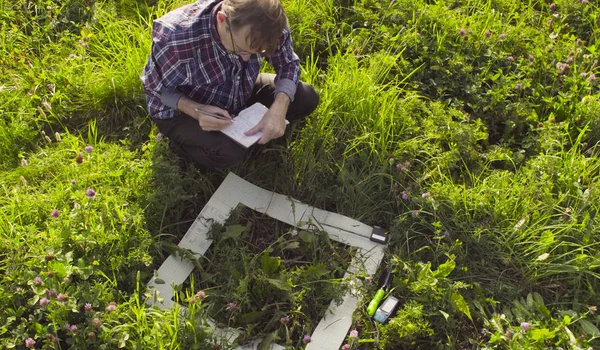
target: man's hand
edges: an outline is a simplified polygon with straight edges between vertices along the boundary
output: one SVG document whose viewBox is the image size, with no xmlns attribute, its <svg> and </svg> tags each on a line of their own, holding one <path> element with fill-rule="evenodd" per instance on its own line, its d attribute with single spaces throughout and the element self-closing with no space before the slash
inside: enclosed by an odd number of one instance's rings
<svg viewBox="0 0 600 350">
<path fill-rule="evenodd" d="M 209 131 L 217 131 L 222 129 L 228 126 L 232 123 L 232 119 L 228 112 L 228 111 L 215 106 L 205 105 L 199 105 L 195 107 L 193 117 L 198 121 L 200 126 L 202 130 Z M 228 119 L 222 119 L 218 116 L 221 116 Z"/>
<path fill-rule="evenodd" d="M 207 131 L 216 131 L 224 128 L 232 123 L 231 117 L 227 111 L 218 107 L 209 105 L 200 104 L 184 96 L 179 99 L 177 106 L 179 110 L 197 120 L 201 129 Z M 223 120 L 209 114 L 220 115 L 228 119 L 229 120 Z"/>
<path fill-rule="evenodd" d="M 258 144 L 265 144 L 271 140 L 283 136 L 285 132 L 286 124 L 286 120 L 285 118 L 290 101 L 288 96 L 283 93 L 279 93 L 276 97 L 274 102 L 258 124 L 251 129 L 245 132 L 245 136 L 249 136 L 261 130 L 264 132 L 261 138 L 258 142 Z"/>
</svg>

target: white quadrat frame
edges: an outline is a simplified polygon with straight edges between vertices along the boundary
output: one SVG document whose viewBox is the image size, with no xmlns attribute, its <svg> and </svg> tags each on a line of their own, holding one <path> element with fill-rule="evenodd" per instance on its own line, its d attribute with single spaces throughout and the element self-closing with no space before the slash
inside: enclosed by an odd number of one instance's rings
<svg viewBox="0 0 600 350">
<path fill-rule="evenodd" d="M 263 189 L 244 180 L 230 172 L 223 182 L 212 196 L 182 239 L 178 246 L 192 251 L 199 256 L 204 255 L 213 241 L 207 237 L 213 223 L 225 223 L 233 209 L 241 204 L 266 215 L 300 229 L 307 228 L 310 223 L 326 231 L 331 239 L 357 248 L 356 253 L 344 277 L 351 278 L 358 272 L 363 272 L 368 275 L 374 275 L 383 257 L 383 245 L 370 241 L 373 228 L 358 221 L 339 214 L 311 207 L 292 198 Z M 328 309 L 311 336 L 312 340 L 305 348 L 309 350 L 326 350 L 339 349 L 344 341 L 352 324 L 352 315 L 357 306 L 358 300 L 353 289 L 345 295 L 341 304 L 337 305 L 332 301 Z M 159 268 L 155 277 L 150 280 L 148 286 L 158 291 L 161 297 L 160 301 L 153 298 L 147 300 L 148 304 L 157 306 L 162 309 L 169 309 L 174 305 L 172 285 L 180 285 L 185 281 L 194 269 L 192 262 L 170 255 Z M 217 335 L 232 340 L 240 333 L 231 327 L 225 329 L 214 329 Z M 238 346 L 238 350 L 257 349 L 260 339 L 249 344 Z M 270 349 L 277 350 L 285 347 L 275 344 Z M 155 283 L 156 278 L 162 279 L 164 283 Z M 355 278 L 355 283 L 361 283 Z"/>
</svg>

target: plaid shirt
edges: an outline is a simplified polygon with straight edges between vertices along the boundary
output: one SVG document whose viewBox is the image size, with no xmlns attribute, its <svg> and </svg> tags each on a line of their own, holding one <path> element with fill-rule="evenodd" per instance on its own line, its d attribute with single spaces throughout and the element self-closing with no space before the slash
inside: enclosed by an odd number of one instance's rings
<svg viewBox="0 0 600 350">
<path fill-rule="evenodd" d="M 177 9 L 154 21 L 152 33 L 153 42 L 150 56 L 141 76 L 142 84 L 147 97 L 148 110 L 151 117 L 159 119 L 172 118 L 181 112 L 176 109 L 178 99 L 184 95 L 197 102 L 222 108 L 236 115 L 245 105 L 251 94 L 262 64 L 262 55 L 252 54 L 246 63 L 237 55 L 229 53 L 220 42 L 216 26 L 216 13 L 220 7 L 221 2 L 212 0 L 201 0 Z M 294 53 L 289 29 L 285 29 L 282 34 L 277 49 L 274 54 L 266 58 L 276 71 L 276 92 L 284 92 L 293 100 L 300 73 L 298 56 Z"/>
</svg>

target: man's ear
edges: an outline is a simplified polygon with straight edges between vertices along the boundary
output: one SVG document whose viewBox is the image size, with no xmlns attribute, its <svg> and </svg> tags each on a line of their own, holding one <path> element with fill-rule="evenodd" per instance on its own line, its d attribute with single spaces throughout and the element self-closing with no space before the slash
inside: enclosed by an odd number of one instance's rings
<svg viewBox="0 0 600 350">
<path fill-rule="evenodd" d="M 224 25 L 222 24 L 226 23 L 227 15 L 222 11 L 218 11 L 216 16 L 218 24 L 220 25 Z"/>
</svg>

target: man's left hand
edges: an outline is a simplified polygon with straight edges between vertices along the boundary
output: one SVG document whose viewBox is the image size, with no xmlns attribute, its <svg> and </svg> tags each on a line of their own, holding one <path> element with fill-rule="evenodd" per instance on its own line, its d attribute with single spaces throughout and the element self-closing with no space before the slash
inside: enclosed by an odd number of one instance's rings
<svg viewBox="0 0 600 350">
<path fill-rule="evenodd" d="M 247 137 L 261 130 L 264 132 L 261 138 L 258 142 L 258 144 L 265 144 L 271 140 L 283 136 L 285 132 L 286 125 L 286 121 L 285 117 L 289 103 L 289 97 L 283 93 L 279 93 L 271 106 L 257 125 L 244 133 Z"/>
</svg>

